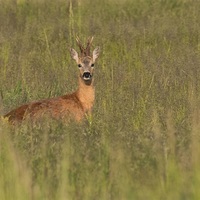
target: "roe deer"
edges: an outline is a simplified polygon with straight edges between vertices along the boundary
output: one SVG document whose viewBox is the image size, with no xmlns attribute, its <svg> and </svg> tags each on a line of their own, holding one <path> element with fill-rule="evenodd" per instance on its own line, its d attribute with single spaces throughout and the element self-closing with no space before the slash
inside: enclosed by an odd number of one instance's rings
<svg viewBox="0 0 200 200">
<path fill-rule="evenodd" d="M 81 121 L 85 115 L 90 114 L 94 102 L 95 96 L 95 91 L 93 83 L 94 80 L 93 77 L 94 64 L 99 55 L 100 49 L 99 47 L 96 47 L 92 53 L 92 56 L 90 53 L 90 48 L 93 38 L 94 37 L 90 37 L 87 42 L 86 49 L 82 44 L 77 36 L 76 40 L 81 52 L 80 57 L 78 54 L 72 47 L 70 50 L 71 56 L 76 62 L 79 68 L 79 73 L 78 80 L 79 84 L 78 88 L 74 93 L 68 94 L 54 98 L 41 100 L 23 105 L 11 111 L 3 116 L 6 118 L 12 123 L 16 123 L 28 118 L 28 119 L 35 120 L 40 118 L 45 115 L 49 116 L 56 119 L 65 119 L 69 120 L 72 119 L 76 121 Z"/>
</svg>

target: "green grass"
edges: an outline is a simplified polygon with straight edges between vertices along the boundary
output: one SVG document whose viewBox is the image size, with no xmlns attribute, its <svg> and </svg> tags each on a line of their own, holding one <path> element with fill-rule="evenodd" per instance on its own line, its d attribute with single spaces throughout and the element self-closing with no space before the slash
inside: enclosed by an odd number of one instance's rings
<svg viewBox="0 0 200 200">
<path fill-rule="evenodd" d="M 100 46 L 102 50 L 95 69 L 96 100 L 91 119 L 81 124 L 67 124 L 49 119 L 33 125 L 27 122 L 18 127 L 12 127 L 2 119 L 0 123 L 0 200 L 55 199 L 120 199 L 137 199 L 196 200 L 200 199 L 200 173 L 199 169 L 200 161 L 200 129 L 199 125 L 200 91 L 200 45 L 199 41 L 200 19 L 199 7 L 200 2 L 196 1 L 151 0 L 68 0 L 52 1 L 48 0 L 38 1 L 19 0 L 15 1 L 0 1 L 0 111 L 2 115 L 21 104 L 35 100 L 57 96 L 74 91 L 77 86 L 77 76 L 78 70 L 76 65 L 69 55 L 69 47 L 77 48 L 75 42 L 75 35 L 86 41 L 88 36 L 94 35 L 94 46 Z"/>
</svg>

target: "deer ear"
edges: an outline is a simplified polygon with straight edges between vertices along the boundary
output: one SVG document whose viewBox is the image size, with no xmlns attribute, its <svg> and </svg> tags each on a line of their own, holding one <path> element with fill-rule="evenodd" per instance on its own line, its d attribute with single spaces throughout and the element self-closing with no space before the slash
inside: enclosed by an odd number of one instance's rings
<svg viewBox="0 0 200 200">
<path fill-rule="evenodd" d="M 98 58 L 100 51 L 100 47 L 96 47 L 93 52 L 93 62 Z"/>
<path fill-rule="evenodd" d="M 70 50 L 71 56 L 78 64 L 79 58 L 78 57 L 78 53 L 76 51 L 76 49 L 75 51 L 72 47 Z"/>
</svg>

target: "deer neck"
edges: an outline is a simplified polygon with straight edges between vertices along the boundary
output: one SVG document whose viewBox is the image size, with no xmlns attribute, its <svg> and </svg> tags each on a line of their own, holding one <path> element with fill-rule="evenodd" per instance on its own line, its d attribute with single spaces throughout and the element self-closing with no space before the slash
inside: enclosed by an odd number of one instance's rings
<svg viewBox="0 0 200 200">
<path fill-rule="evenodd" d="M 93 83 L 94 80 L 91 81 L 93 82 L 89 85 L 86 85 L 83 80 L 82 80 L 80 76 L 79 79 L 79 85 L 78 89 L 76 93 L 77 93 L 77 96 L 81 103 L 83 107 L 84 111 L 88 111 L 90 112 L 92 108 L 94 102 L 95 96 L 95 89 Z"/>
</svg>

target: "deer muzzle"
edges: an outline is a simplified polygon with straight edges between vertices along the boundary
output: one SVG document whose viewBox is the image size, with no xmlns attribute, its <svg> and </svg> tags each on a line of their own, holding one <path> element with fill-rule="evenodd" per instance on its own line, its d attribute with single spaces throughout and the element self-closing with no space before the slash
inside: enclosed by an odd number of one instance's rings
<svg viewBox="0 0 200 200">
<path fill-rule="evenodd" d="M 87 80 L 85 81 L 90 80 L 91 80 L 92 76 L 90 72 L 84 72 L 82 76 L 84 80 Z"/>
</svg>

